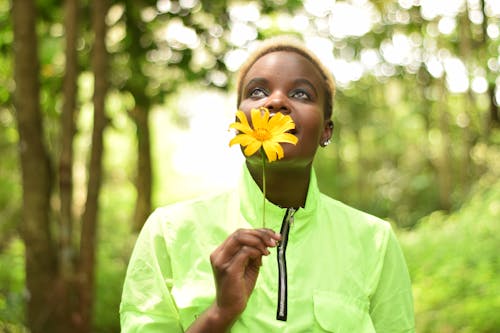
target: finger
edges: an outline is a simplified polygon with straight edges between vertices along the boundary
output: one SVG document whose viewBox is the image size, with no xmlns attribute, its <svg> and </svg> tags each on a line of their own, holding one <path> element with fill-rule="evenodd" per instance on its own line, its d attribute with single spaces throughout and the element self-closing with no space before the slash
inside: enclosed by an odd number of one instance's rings
<svg viewBox="0 0 500 333">
<path fill-rule="evenodd" d="M 227 271 L 230 274 L 235 273 L 233 274 L 243 275 L 250 261 L 260 266 L 262 262 L 262 255 L 260 251 L 252 247 L 243 246 L 239 252 L 233 256 L 229 263 L 228 262 Z"/>
<path fill-rule="evenodd" d="M 275 241 L 274 243 L 281 240 L 281 236 L 282 237 L 280 233 L 276 233 L 274 230 L 267 228 L 263 228 L 259 229 L 255 229 L 257 230 L 261 230 L 266 237 L 270 237 L 271 239 Z"/>
<path fill-rule="evenodd" d="M 260 242 L 268 247 L 273 247 L 277 245 L 277 241 L 281 240 L 281 236 L 279 233 L 275 233 L 272 229 L 264 228 L 260 228 L 258 229 L 240 229 L 234 233 L 236 240 L 240 240 L 241 236 L 251 235 L 260 239 Z"/>
<path fill-rule="evenodd" d="M 210 257 L 212 266 L 221 268 L 230 261 L 235 254 L 240 250 L 242 246 L 248 246 L 256 248 L 261 252 L 261 255 L 268 255 L 269 253 L 268 247 L 275 247 L 282 236 L 270 229 L 263 228 L 261 229 L 239 229 L 234 232 L 218 247 L 213 251 Z"/>
<path fill-rule="evenodd" d="M 263 244 L 262 239 L 258 237 L 253 233 L 242 232 L 236 232 L 226 239 L 223 244 L 222 244 L 214 250 L 210 256 L 211 265 L 218 270 L 226 270 L 228 266 L 230 266 L 234 256 L 241 252 L 242 255 L 252 256 L 252 258 L 259 257 L 263 255 L 269 255 L 270 253 L 265 244 Z"/>
<path fill-rule="evenodd" d="M 271 234 L 268 230 L 258 229 L 239 229 L 229 236 L 227 240 L 223 243 L 222 252 L 229 257 L 233 256 L 235 254 L 239 251 L 241 247 L 246 246 L 253 247 L 259 249 L 263 255 L 268 254 L 267 248 L 276 246 L 276 240 L 272 238 Z"/>
</svg>

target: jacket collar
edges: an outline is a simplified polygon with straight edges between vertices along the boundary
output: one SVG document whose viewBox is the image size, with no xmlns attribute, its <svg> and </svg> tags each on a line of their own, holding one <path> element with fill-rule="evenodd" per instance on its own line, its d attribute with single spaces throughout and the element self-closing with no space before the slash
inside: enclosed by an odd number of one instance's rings
<svg viewBox="0 0 500 333">
<path fill-rule="evenodd" d="M 262 227 L 262 221 L 263 193 L 253 179 L 245 163 L 239 185 L 240 209 L 246 221 L 256 228 Z M 317 183 L 317 179 L 314 169 L 311 169 L 311 174 L 305 207 L 298 209 L 295 214 L 295 223 L 298 224 L 306 223 L 308 219 L 317 209 L 320 193 Z M 279 231 L 283 218 L 286 212 L 286 208 L 279 207 L 266 199 L 265 208 L 266 227 Z"/>
</svg>

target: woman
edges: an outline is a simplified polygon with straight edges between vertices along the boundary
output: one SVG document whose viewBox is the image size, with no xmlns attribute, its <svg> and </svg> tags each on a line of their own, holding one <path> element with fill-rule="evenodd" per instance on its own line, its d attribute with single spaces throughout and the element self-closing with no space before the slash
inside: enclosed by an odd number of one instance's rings
<svg viewBox="0 0 500 333">
<path fill-rule="evenodd" d="M 330 118 L 335 88 L 331 74 L 312 53 L 301 44 L 291 39 L 277 38 L 266 42 L 254 52 L 242 67 L 238 79 L 238 109 L 250 117 L 250 109 L 267 108 L 271 114 L 280 112 L 291 117 L 297 126 L 290 132 L 298 138 L 297 145 L 283 143 L 284 158 L 266 165 L 266 228 L 262 228 L 262 158 L 257 154 L 247 157 L 238 188 L 218 195 L 157 209 L 148 220 L 138 239 L 128 269 L 120 310 L 122 332 L 415 332 L 410 281 L 402 252 L 388 223 L 347 206 L 320 193 L 312 164 L 317 148 L 329 144 L 334 125 Z"/>
</svg>

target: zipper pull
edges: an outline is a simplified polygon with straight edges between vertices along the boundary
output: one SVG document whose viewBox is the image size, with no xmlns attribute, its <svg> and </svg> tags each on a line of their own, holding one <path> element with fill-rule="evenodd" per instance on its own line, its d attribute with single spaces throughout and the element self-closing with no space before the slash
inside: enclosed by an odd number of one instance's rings
<svg viewBox="0 0 500 333">
<path fill-rule="evenodd" d="M 288 213 L 288 221 L 290 225 L 290 227 L 293 225 L 294 221 L 294 215 L 297 210 L 298 209 L 293 208 L 289 208 Z"/>
<path fill-rule="evenodd" d="M 286 242 L 285 237 L 288 238 L 288 233 L 291 226 L 293 225 L 294 221 L 294 215 L 297 210 L 298 209 L 292 208 L 287 208 L 282 224 L 280 232 L 281 236 L 281 240 L 277 242 L 277 246 L 279 247 L 282 243 L 282 242 Z"/>
</svg>

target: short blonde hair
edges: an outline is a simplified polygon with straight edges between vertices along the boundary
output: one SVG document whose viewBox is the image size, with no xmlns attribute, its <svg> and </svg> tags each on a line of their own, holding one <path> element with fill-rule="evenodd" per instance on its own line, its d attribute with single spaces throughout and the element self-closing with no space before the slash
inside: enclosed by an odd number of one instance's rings
<svg viewBox="0 0 500 333">
<path fill-rule="evenodd" d="M 248 72 L 255 62 L 263 56 L 273 52 L 284 51 L 294 52 L 308 59 L 319 71 L 322 75 L 324 80 L 324 88 L 326 97 L 325 114 L 325 119 L 329 119 L 332 115 L 334 102 L 335 90 L 335 82 L 332 74 L 314 53 L 305 47 L 305 46 L 301 41 L 296 38 L 288 36 L 279 36 L 265 40 L 253 51 L 252 51 L 247 59 L 240 68 L 237 78 L 237 105 L 240 104 L 242 96 L 242 82 Z"/>
</svg>

